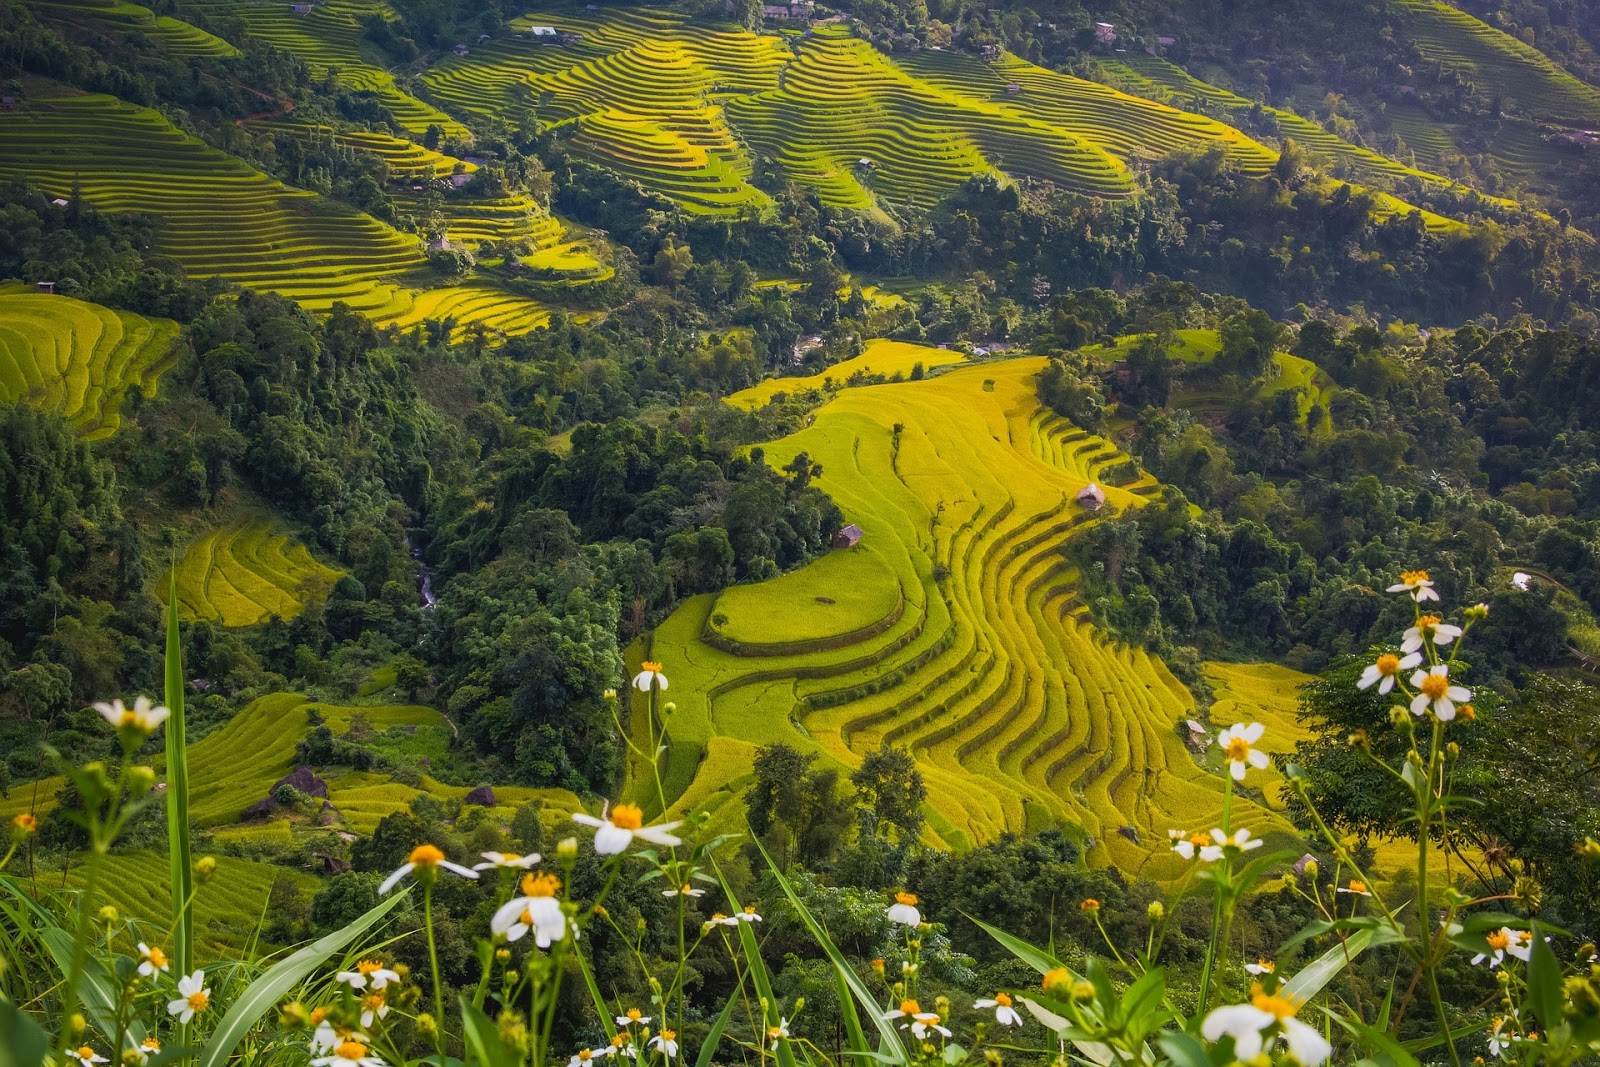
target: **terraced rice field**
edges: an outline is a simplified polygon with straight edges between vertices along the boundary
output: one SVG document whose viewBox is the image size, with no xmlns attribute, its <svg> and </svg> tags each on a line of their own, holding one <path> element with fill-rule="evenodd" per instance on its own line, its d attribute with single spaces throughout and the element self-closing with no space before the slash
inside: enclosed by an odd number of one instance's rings
<svg viewBox="0 0 1600 1067">
<path fill-rule="evenodd" d="M 259 943 L 256 934 L 273 884 L 283 878 L 293 882 L 307 901 L 322 887 L 322 882 L 310 874 L 264 863 L 229 857 L 218 858 L 216 876 L 195 889 L 194 902 L 196 952 L 201 963 L 233 957 Z M 134 917 L 148 924 L 143 935 L 153 942 L 166 943 L 171 911 L 167 854 L 163 852 L 141 850 L 107 856 L 98 892 L 101 902 L 113 904 L 123 917 Z M 67 875 L 68 886 L 80 888 L 84 878 L 75 869 Z"/>
<path fill-rule="evenodd" d="M 27 288 L 0 286 L 0 401 L 29 404 L 63 416 L 90 440 L 110 436 L 120 424 L 120 410 L 128 389 L 136 385 L 147 395 L 154 395 L 160 375 L 174 364 L 178 325 L 168 320 L 147 318 L 60 295 L 46 295 Z"/>
<path fill-rule="evenodd" d="M 394 277 L 424 264 L 420 242 L 358 212 L 286 186 L 175 128 L 161 114 L 101 95 L 75 95 L 64 89 L 50 96 L 30 95 L 28 108 L 0 114 L 0 179 L 22 174 L 54 196 L 69 196 L 76 181 L 85 199 L 106 212 L 147 212 L 163 220 L 156 239 L 157 249 L 179 261 L 192 277 L 218 276 L 245 286 L 272 291 L 298 300 L 313 310 L 327 310 L 336 300 L 369 312 L 395 300 Z"/>
<path fill-rule="evenodd" d="M 1433 0 L 1394 0 L 1394 7 L 1402 19 L 1404 31 L 1427 61 L 1445 70 L 1460 71 L 1484 96 L 1500 95 L 1508 105 L 1531 116 L 1575 125 L 1592 126 L 1600 122 L 1600 90 L 1577 79 L 1535 48 L 1447 4 Z"/>
<path fill-rule="evenodd" d="M 381 158 L 389 169 L 391 178 L 422 181 L 445 177 L 457 172 L 471 174 L 478 170 L 477 164 L 462 161 L 413 141 L 374 131 L 354 130 L 335 130 L 327 126 L 313 125 L 278 119 L 253 122 L 252 129 L 270 131 L 274 136 L 287 137 L 321 147 L 336 146 L 352 152 L 361 152 Z"/>
<path fill-rule="evenodd" d="M 815 375 L 770 378 L 726 398 L 726 403 L 748 410 L 760 409 L 781 393 L 793 396 L 806 391 L 845 387 L 854 375 L 909 376 L 919 363 L 927 370 L 963 362 L 966 357 L 960 351 L 935 348 L 910 343 L 878 339 L 867 342 L 861 355 L 840 362 Z"/>
<path fill-rule="evenodd" d="M 252 520 L 213 530 L 191 543 L 176 566 L 179 605 L 184 618 L 211 620 L 230 627 L 256 625 L 273 617 L 292 618 L 303 608 L 307 589 L 314 587 L 330 587 L 342 573 L 317 562 L 305 547 L 264 520 Z"/>
<path fill-rule="evenodd" d="M 654 632 L 647 654 L 664 663 L 678 708 L 669 723 L 667 789 L 677 811 L 698 799 L 729 795 L 742 747 L 782 739 L 849 769 L 885 741 L 912 749 L 928 784 L 929 840 L 957 848 L 1066 820 L 1091 834 L 1095 861 L 1166 876 L 1166 830 L 1212 824 L 1221 807 L 1222 779 L 1193 760 L 1180 739 L 1179 723 L 1195 714 L 1192 698 L 1157 658 L 1106 641 L 1090 627 L 1060 543 L 1095 518 L 1072 502 L 1076 491 L 1127 458 L 1114 446 L 1039 408 L 1032 383 L 1044 360 L 1025 358 L 952 369 L 928 380 L 841 390 L 805 430 L 766 447 L 767 462 L 779 466 L 803 450 L 825 467 L 820 484 L 866 533 L 856 550 L 873 582 L 901 593 L 853 605 L 837 619 L 814 610 L 839 580 L 831 562 L 750 587 L 692 599 Z M 705 639 L 713 615 L 728 617 L 718 629 L 754 628 L 754 612 L 779 616 L 786 607 L 806 641 L 731 649 Z M 1146 475 L 1106 490 L 1112 510 L 1138 506 L 1159 487 Z M 1282 839 L 1290 832 L 1280 817 L 1249 804 L 1250 825 Z M 655 790 L 641 781 L 633 790 L 648 805 Z"/>
<path fill-rule="evenodd" d="M 1276 763 L 1292 753 L 1297 742 L 1311 739 L 1311 732 L 1300 721 L 1298 703 L 1300 686 L 1312 680 L 1312 676 L 1279 665 L 1212 662 L 1203 663 L 1203 671 L 1213 690 L 1214 700 L 1210 712 L 1210 724 L 1219 730 L 1239 722 L 1259 721 L 1267 728 L 1259 747 L 1273 755 Z M 1262 779 L 1273 779 L 1262 792 L 1273 810 L 1282 810 L 1285 784 L 1275 770 L 1261 774 Z"/>
<path fill-rule="evenodd" d="M 352 91 L 371 94 L 407 133 L 422 135 L 430 125 L 439 125 L 448 137 L 470 141 L 471 133 L 452 117 L 401 88 L 383 64 L 382 57 L 363 44 L 363 20 L 371 16 L 388 17 L 388 6 L 376 0 L 320 0 L 307 15 L 295 14 L 292 3 L 261 0 L 185 0 L 184 9 L 197 11 L 212 20 L 240 19 L 250 35 L 301 58 L 319 78 L 336 69 L 342 86 Z"/>
<path fill-rule="evenodd" d="M 147 7 L 121 0 L 26 0 L 40 18 L 98 27 L 120 37 L 135 35 L 147 38 L 163 56 L 188 59 L 233 57 L 240 51 L 228 42 L 185 21 L 166 15 L 157 15 Z"/>
</svg>

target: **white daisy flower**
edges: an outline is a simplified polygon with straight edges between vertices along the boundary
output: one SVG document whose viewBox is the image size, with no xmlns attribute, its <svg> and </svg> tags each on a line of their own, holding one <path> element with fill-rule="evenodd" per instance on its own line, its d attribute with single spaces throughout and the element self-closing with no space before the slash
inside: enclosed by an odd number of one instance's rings
<svg viewBox="0 0 1600 1067">
<path fill-rule="evenodd" d="M 735 927 L 739 925 L 740 920 L 735 917 L 731 917 L 719 912 L 714 914 L 711 918 L 706 921 L 704 925 L 708 927 L 713 926 L 728 926 Z"/>
<path fill-rule="evenodd" d="M 106 1058 L 98 1055 L 92 1047 L 86 1045 L 73 1050 L 68 1054 L 71 1058 L 76 1060 L 84 1067 L 91 1067 L 95 1064 L 100 1064 L 109 1062 Z"/>
<path fill-rule="evenodd" d="M 167 1008 L 169 1014 L 178 1017 L 179 1023 L 185 1025 L 189 1024 L 195 1016 L 206 1009 L 209 1003 L 209 990 L 204 987 L 204 971 L 197 969 L 193 974 L 179 979 L 177 986 L 179 998 L 169 1001 Z"/>
<path fill-rule="evenodd" d="M 1257 838 L 1253 838 L 1249 829 L 1240 828 L 1231 836 L 1218 829 L 1211 830 L 1212 843 L 1200 848 L 1200 858 L 1207 862 L 1214 862 L 1222 858 L 1226 850 L 1230 848 L 1243 852 L 1262 847 L 1264 840 Z"/>
<path fill-rule="evenodd" d="M 644 1016 L 639 1008 L 631 1008 L 623 1015 L 615 1016 L 615 1023 L 619 1026 L 630 1026 L 635 1024 L 648 1025 L 652 1022 L 652 1017 Z"/>
<path fill-rule="evenodd" d="M 669 1060 L 678 1055 L 678 1045 L 675 1031 L 668 1029 L 664 1029 L 648 1041 L 649 1046 L 658 1050 Z"/>
<path fill-rule="evenodd" d="M 1511 1049 L 1514 1032 L 1508 1028 L 1508 1019 L 1498 1016 L 1494 1018 L 1489 1040 L 1489 1050 L 1492 1056 L 1499 1057 Z"/>
<path fill-rule="evenodd" d="M 169 962 L 163 950 L 158 947 L 152 947 L 143 942 L 139 942 L 137 948 L 141 961 L 138 967 L 138 973 L 145 977 L 152 977 L 158 972 L 167 972 L 169 968 Z"/>
<path fill-rule="evenodd" d="M 1380 694 L 1387 694 L 1393 687 L 1400 671 L 1416 667 L 1423 660 L 1420 654 L 1408 649 L 1409 654 L 1402 658 L 1391 653 L 1380 655 L 1375 663 L 1367 666 L 1358 682 L 1358 688 L 1365 690 L 1376 684 Z"/>
<path fill-rule="evenodd" d="M 1009 1026 L 1021 1026 L 1022 1018 L 1013 1006 L 1013 1000 L 1006 992 L 999 992 L 992 998 L 980 999 L 974 1002 L 974 1009 L 994 1009 L 996 1021 L 1002 1025 Z"/>
<path fill-rule="evenodd" d="M 767 1027 L 766 1036 L 771 1048 L 776 1049 L 780 1041 L 791 1038 L 788 1018 L 780 1018 L 780 1024 Z"/>
<path fill-rule="evenodd" d="M 887 909 L 886 916 L 890 922 L 915 927 L 919 926 L 922 920 L 917 908 L 918 898 L 913 894 L 905 892 L 898 892 L 895 898 L 896 902 Z"/>
<path fill-rule="evenodd" d="M 678 896 L 699 898 L 704 895 L 705 890 L 693 887 L 690 883 L 684 883 L 681 887 L 662 891 L 662 895 L 668 897 L 673 897 Z"/>
<path fill-rule="evenodd" d="M 1471 690 L 1451 684 L 1448 677 L 1449 665 L 1440 663 L 1435 665 L 1427 671 L 1418 670 L 1412 675 L 1411 684 L 1417 692 L 1410 705 L 1411 714 L 1419 716 L 1426 714 L 1430 709 L 1438 720 L 1446 723 L 1456 717 L 1457 705 L 1470 701 L 1472 697 Z"/>
<path fill-rule="evenodd" d="M 1363 881 L 1353 879 L 1348 882 L 1347 887 L 1341 887 L 1336 890 L 1336 893 L 1370 897 L 1373 895 Z"/>
<path fill-rule="evenodd" d="M 370 983 L 372 990 L 382 990 L 391 982 L 400 983 L 400 975 L 393 970 L 385 968 L 380 960 L 372 959 L 363 959 L 357 963 L 355 971 L 341 971 L 336 974 L 336 980 L 349 985 L 353 990 L 365 990 Z"/>
<path fill-rule="evenodd" d="M 596 1061 L 606 1058 L 612 1054 L 610 1047 L 600 1050 L 582 1049 L 570 1058 L 568 1067 L 588 1067 Z"/>
<path fill-rule="evenodd" d="M 1533 935 L 1527 931 L 1509 930 L 1510 942 L 1506 951 L 1516 959 L 1526 962 L 1530 961 L 1533 939 Z"/>
<path fill-rule="evenodd" d="M 1423 570 L 1402 571 L 1399 583 L 1387 587 L 1387 591 L 1392 593 L 1403 592 L 1407 593 L 1418 603 L 1430 600 L 1436 601 L 1440 599 L 1433 587 L 1434 583 L 1430 580 L 1428 572 Z"/>
<path fill-rule="evenodd" d="M 319 1008 L 312 1013 L 312 1019 L 315 1023 L 315 1028 L 309 1042 L 309 1049 L 313 1056 L 325 1055 L 331 1052 L 348 1037 L 348 1033 L 335 1028 L 325 1017 L 325 1009 Z"/>
<path fill-rule="evenodd" d="M 141 696 L 136 699 L 134 708 L 126 708 L 121 698 L 108 702 L 97 702 L 93 706 L 113 728 L 119 731 L 130 730 L 145 734 L 151 734 L 162 725 L 169 716 L 169 709 L 164 706 L 154 705 L 147 697 Z"/>
<path fill-rule="evenodd" d="M 560 889 L 560 880 L 550 873 L 524 875 L 521 884 L 522 896 L 513 898 L 497 910 L 491 918 L 492 934 L 504 936 L 508 942 L 518 940 L 531 931 L 535 936 L 535 944 L 541 948 L 548 948 L 553 942 L 563 940 L 567 933 L 567 918 L 556 895 Z"/>
<path fill-rule="evenodd" d="M 1265 726 L 1255 722 L 1247 724 L 1237 723 L 1225 729 L 1218 735 L 1217 744 L 1222 748 L 1229 763 L 1231 776 L 1236 781 L 1243 782 L 1248 768 L 1265 769 L 1271 764 L 1267 754 L 1252 746 L 1264 735 Z"/>
<path fill-rule="evenodd" d="M 1417 624 L 1404 632 L 1401 647 L 1403 652 L 1410 653 L 1418 652 L 1428 640 L 1439 646 L 1447 646 L 1464 633 L 1461 627 L 1444 623 L 1439 615 L 1425 614 L 1419 617 Z"/>
<path fill-rule="evenodd" d="M 745 905 L 740 914 L 733 917 L 738 921 L 749 923 L 756 923 L 764 921 L 762 916 L 757 913 L 754 905 Z"/>
<path fill-rule="evenodd" d="M 362 1027 L 369 1029 L 373 1026 L 375 1021 L 381 1019 L 388 1014 L 389 1009 L 386 1003 L 386 994 L 381 991 L 374 991 L 362 997 L 362 1010 L 360 1018 Z"/>
<path fill-rule="evenodd" d="M 643 811 L 638 805 L 627 803 L 618 805 L 607 815 L 604 808 L 600 819 L 582 812 L 572 815 L 572 821 L 596 828 L 594 847 L 599 855 L 616 855 L 626 850 L 635 838 L 663 847 L 672 847 L 682 844 L 682 840 L 667 832 L 682 824 L 678 821 L 647 827 L 643 826 Z"/>
<path fill-rule="evenodd" d="M 1203 850 L 1209 844 L 1211 839 L 1208 835 L 1201 833 L 1191 835 L 1179 830 L 1169 830 L 1169 839 L 1171 843 L 1171 850 L 1186 860 L 1191 860 L 1195 857 L 1197 850 Z"/>
<path fill-rule="evenodd" d="M 1201 1025 L 1202 1036 L 1213 1045 L 1227 1035 L 1234 1040 L 1234 1059 L 1248 1062 L 1256 1058 L 1263 1050 L 1270 1036 L 1279 1037 L 1289 1052 L 1302 1067 L 1319 1067 L 1331 1054 L 1332 1046 L 1317 1030 L 1293 1017 L 1298 1006 L 1285 996 L 1266 993 L 1257 985 L 1252 988 L 1251 1003 L 1220 1007 L 1209 1013 Z"/>
<path fill-rule="evenodd" d="M 385 894 L 405 876 L 414 872 L 421 878 L 430 880 L 436 876 L 437 869 L 443 868 L 463 877 L 476 879 L 480 876 L 477 871 L 449 861 L 441 850 L 432 844 L 422 844 L 413 849 L 409 856 L 408 861 L 390 875 L 378 888 L 379 895 Z"/>
<path fill-rule="evenodd" d="M 371 1054 L 367 1045 L 355 1040 L 344 1040 L 330 1050 L 330 1054 L 312 1061 L 313 1067 L 387 1067 L 381 1058 Z"/>
<path fill-rule="evenodd" d="M 641 671 L 633 678 L 632 685 L 641 691 L 648 692 L 654 687 L 665 691 L 668 687 L 668 680 L 662 672 L 662 664 L 654 661 L 644 661 L 641 665 Z"/>
<path fill-rule="evenodd" d="M 481 853 L 486 862 L 474 865 L 474 870 L 481 871 L 498 868 L 507 869 L 527 870 L 541 862 L 541 856 L 537 853 L 523 855 L 490 851 Z"/>
<path fill-rule="evenodd" d="M 1246 971 L 1254 976 L 1260 976 L 1275 973 L 1275 961 L 1263 958 L 1256 963 L 1245 965 Z"/>
</svg>

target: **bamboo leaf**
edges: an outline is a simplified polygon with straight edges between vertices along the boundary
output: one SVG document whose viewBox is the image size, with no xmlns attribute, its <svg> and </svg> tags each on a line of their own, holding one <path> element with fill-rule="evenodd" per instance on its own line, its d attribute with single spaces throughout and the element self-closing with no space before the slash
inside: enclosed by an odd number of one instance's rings
<svg viewBox="0 0 1600 1067">
<path fill-rule="evenodd" d="M 697 1056 L 695 1067 L 711 1067 L 716 1049 L 729 1022 L 734 1008 L 738 1002 L 738 997 L 730 994 L 725 1005 L 705 1037 Z"/>
<path fill-rule="evenodd" d="M 174 566 L 170 576 L 165 657 L 165 685 L 164 702 L 170 713 L 165 725 L 166 787 L 165 795 L 169 849 L 169 877 L 174 936 L 174 960 L 178 974 L 191 974 L 193 963 L 193 923 L 190 911 L 194 890 L 189 831 L 189 797 L 182 657 L 176 586 L 176 570 Z"/>
<path fill-rule="evenodd" d="M 1286 995 L 1300 1002 L 1310 1001 L 1351 961 L 1367 948 L 1405 940 L 1404 934 L 1387 925 L 1358 931 L 1341 944 L 1335 945 L 1303 969 L 1284 985 Z"/>
<path fill-rule="evenodd" d="M 291 954 L 253 981 L 217 1025 L 198 1060 L 198 1067 L 222 1067 L 252 1027 L 284 997 L 334 954 L 343 950 L 384 917 L 408 896 L 408 891 L 402 891 L 385 900 L 348 925 Z"/>
<path fill-rule="evenodd" d="M 1528 989 L 1531 1006 L 1540 1023 L 1549 1031 L 1563 1022 L 1563 984 L 1560 965 L 1541 932 L 1538 922 L 1531 925 L 1532 946 L 1527 968 Z"/>
<path fill-rule="evenodd" d="M 100 959 L 90 956 L 85 962 L 78 990 L 80 1006 L 94 1026 L 109 1037 L 115 1032 L 119 992 L 117 984 Z M 70 967 L 75 945 L 73 934 L 61 927 L 53 925 L 41 932 L 41 939 L 61 972 L 65 973 Z M 136 1018 L 127 1022 L 128 1033 L 136 1043 L 145 1038 L 145 1027 Z"/>
</svg>

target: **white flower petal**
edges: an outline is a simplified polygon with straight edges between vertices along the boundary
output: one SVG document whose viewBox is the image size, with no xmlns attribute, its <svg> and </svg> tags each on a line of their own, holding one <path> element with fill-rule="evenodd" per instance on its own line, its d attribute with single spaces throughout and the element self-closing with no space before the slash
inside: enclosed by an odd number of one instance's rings
<svg viewBox="0 0 1600 1067">
<path fill-rule="evenodd" d="M 608 822 L 603 822 L 595 833 L 594 848 L 598 855 L 612 855 L 625 851 L 633 839 L 634 832 L 616 826 Z"/>
<path fill-rule="evenodd" d="M 378 895 L 384 895 L 391 889 L 404 877 L 414 870 L 415 864 L 408 862 L 400 867 L 381 883 L 378 889 Z"/>
<path fill-rule="evenodd" d="M 1297 1019 L 1290 1017 L 1281 1021 L 1283 1038 L 1291 1053 L 1303 1067 L 1319 1067 L 1331 1054 L 1332 1046 L 1316 1029 Z"/>
</svg>

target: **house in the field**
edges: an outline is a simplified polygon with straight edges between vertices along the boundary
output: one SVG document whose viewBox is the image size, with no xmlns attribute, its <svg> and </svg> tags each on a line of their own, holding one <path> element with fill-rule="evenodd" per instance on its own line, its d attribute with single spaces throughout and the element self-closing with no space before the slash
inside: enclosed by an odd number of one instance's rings
<svg viewBox="0 0 1600 1067">
<path fill-rule="evenodd" d="M 291 9 L 294 14 L 303 16 L 308 15 L 313 11 L 313 4 L 292 4 Z"/>
<path fill-rule="evenodd" d="M 1193 719 L 1188 719 L 1185 724 L 1187 728 L 1186 744 L 1192 749 L 1198 752 L 1202 752 L 1209 746 L 1210 740 L 1209 734 L 1203 724 Z"/>
<path fill-rule="evenodd" d="M 867 157 L 862 157 L 858 159 L 856 166 L 860 169 L 869 170 L 875 169 L 876 165 L 874 161 Z"/>
<path fill-rule="evenodd" d="M 461 189 L 470 183 L 473 179 L 473 175 L 465 173 L 457 173 L 449 176 L 448 180 L 451 187 L 455 189 Z"/>
<path fill-rule="evenodd" d="M 1091 482 L 1078 492 L 1075 498 L 1076 503 L 1083 507 L 1086 511 L 1097 512 L 1106 505 L 1106 497 L 1103 489 L 1096 484 Z"/>
<path fill-rule="evenodd" d="M 537 26 L 530 26 L 527 31 L 530 36 L 537 40 L 550 39 L 555 39 L 559 37 L 559 32 L 555 27 L 546 25 L 539 25 Z"/>
<path fill-rule="evenodd" d="M 46 294 L 53 294 L 55 291 L 55 281 L 38 281 L 36 285 L 38 292 Z"/>
<path fill-rule="evenodd" d="M 857 524 L 849 524 L 840 529 L 833 539 L 833 547 L 838 548 L 852 548 L 859 544 L 863 535 L 862 529 Z"/>
<path fill-rule="evenodd" d="M 428 251 L 450 251 L 453 247 L 446 236 L 439 236 L 427 245 Z"/>
<path fill-rule="evenodd" d="M 69 201 L 64 198 L 54 198 L 51 202 L 53 206 L 65 208 L 65 207 L 69 206 Z"/>
<path fill-rule="evenodd" d="M 1095 27 L 1095 35 L 1098 42 L 1104 44 L 1113 44 L 1118 40 L 1114 24 L 1106 22 L 1096 22 Z"/>
<path fill-rule="evenodd" d="M 0 96 L 0 108 L 7 110 L 15 110 L 17 103 L 17 98 L 13 95 Z"/>
<path fill-rule="evenodd" d="M 1020 95 L 1023 90 L 1021 85 L 1016 82 L 1006 84 L 1005 91 L 1008 95 L 1013 96 Z"/>
<path fill-rule="evenodd" d="M 451 50 L 458 56 L 467 56 L 470 52 L 469 47 L 464 43 L 459 43 Z"/>
<path fill-rule="evenodd" d="M 786 22 L 790 17 L 790 6 L 785 4 L 764 4 L 762 7 L 763 17 Z"/>
</svg>

